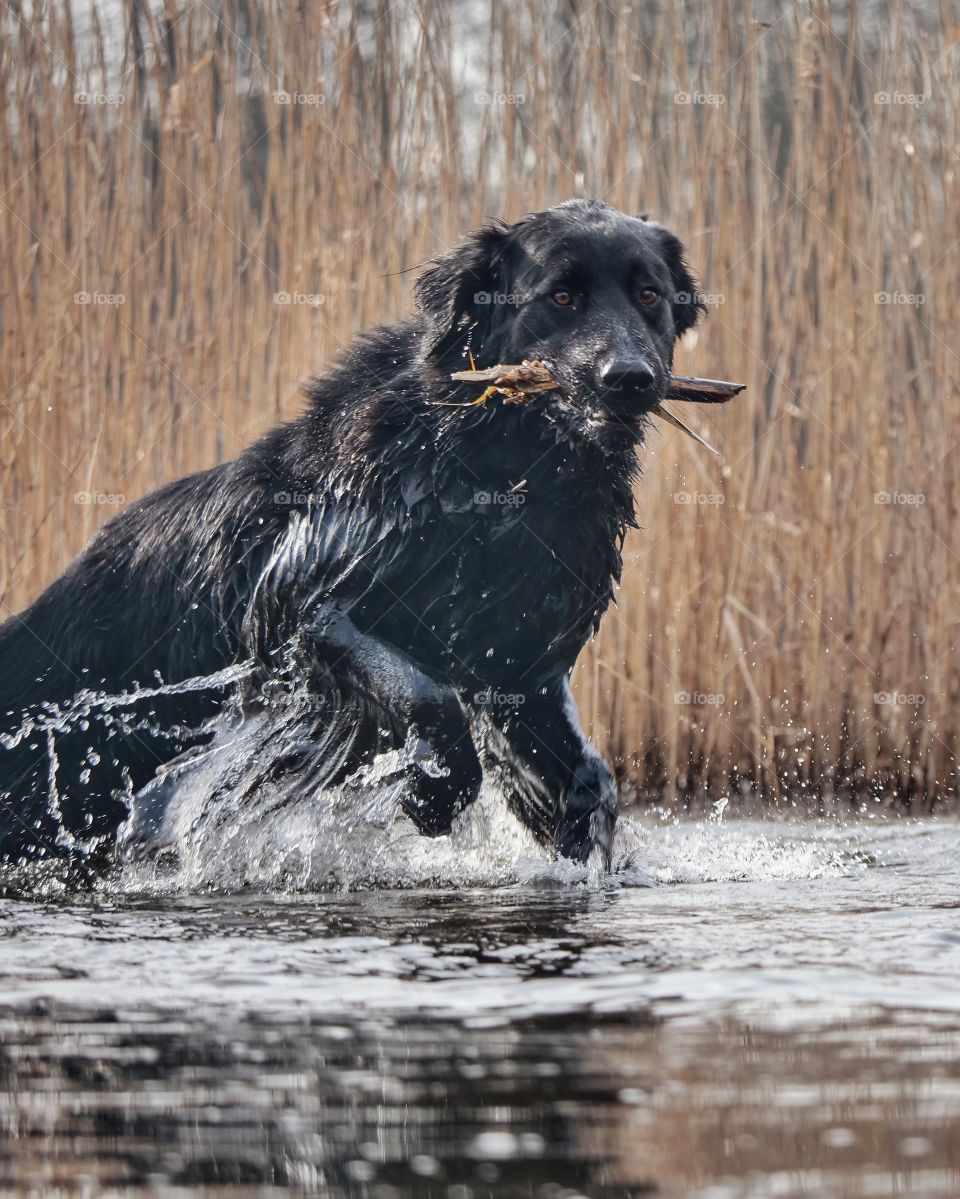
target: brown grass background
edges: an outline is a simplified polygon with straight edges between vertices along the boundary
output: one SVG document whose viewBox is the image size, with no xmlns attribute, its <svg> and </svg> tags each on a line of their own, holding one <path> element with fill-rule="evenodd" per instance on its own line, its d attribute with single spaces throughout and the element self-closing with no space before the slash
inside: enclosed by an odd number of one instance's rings
<svg viewBox="0 0 960 1199">
<path fill-rule="evenodd" d="M 576 672 L 582 711 L 597 743 L 617 761 L 627 791 L 670 804 L 705 797 L 943 805 L 957 797 L 960 413 L 956 291 L 960 240 L 960 18 L 954 5 L 831 8 L 820 1 L 756 11 L 721 0 L 643 5 L 571 0 L 260 3 L 128 0 L 95 10 L 58 3 L 6 7 L 0 26 L 0 255 L 0 616 L 29 603 L 116 509 L 166 480 L 226 458 L 300 405 L 297 384 L 363 327 L 407 314 L 413 269 L 489 215 L 513 218 L 575 195 L 597 195 L 630 212 L 650 212 L 684 237 L 710 300 L 710 318 L 681 349 L 677 370 L 748 381 L 749 391 L 727 410 L 684 413 L 722 452 L 718 460 L 670 429 L 652 440 L 637 501 L 643 529 L 630 537 L 620 601 Z M 322 301 L 278 303 L 280 293 Z"/>
</svg>

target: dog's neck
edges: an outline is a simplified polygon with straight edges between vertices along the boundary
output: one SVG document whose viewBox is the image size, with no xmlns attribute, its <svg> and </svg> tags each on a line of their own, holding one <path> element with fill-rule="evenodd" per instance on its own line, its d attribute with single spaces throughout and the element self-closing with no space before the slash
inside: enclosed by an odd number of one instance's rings
<svg viewBox="0 0 960 1199">
<path fill-rule="evenodd" d="M 633 484 L 637 471 L 636 453 L 632 446 L 616 457 L 564 435 L 541 409 L 499 404 L 485 411 L 452 410 L 438 424 L 428 477 L 420 476 L 404 499 L 432 495 L 448 518 L 476 529 L 500 543 L 551 547 L 562 560 L 582 564 L 590 575 L 590 586 L 599 592 L 620 577 L 619 548 L 628 529 L 635 526 Z M 402 483 L 410 488 L 410 475 Z"/>
</svg>

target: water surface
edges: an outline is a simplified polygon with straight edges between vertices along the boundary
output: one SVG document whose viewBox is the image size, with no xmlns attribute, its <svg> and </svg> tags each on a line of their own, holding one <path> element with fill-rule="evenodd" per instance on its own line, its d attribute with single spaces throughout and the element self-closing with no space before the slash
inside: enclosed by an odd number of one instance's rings
<svg viewBox="0 0 960 1199">
<path fill-rule="evenodd" d="M 0 902 L 0 1187 L 34 1193 L 203 1194 L 310 1193 L 381 1196 L 670 1196 L 960 1196 L 960 825 L 902 820 L 852 825 L 725 822 L 626 824 L 619 873 L 599 879 L 528 858 L 491 864 L 487 885 L 459 890 L 415 883 L 407 889 L 205 892 L 157 872 L 132 869 L 96 896 L 37 896 Z"/>
</svg>

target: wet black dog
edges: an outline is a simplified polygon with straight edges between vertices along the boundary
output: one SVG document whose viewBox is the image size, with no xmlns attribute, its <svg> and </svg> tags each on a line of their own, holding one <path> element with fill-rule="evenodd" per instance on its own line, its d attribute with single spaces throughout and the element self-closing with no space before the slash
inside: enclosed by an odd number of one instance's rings
<svg viewBox="0 0 960 1199">
<path fill-rule="evenodd" d="M 440 835 L 477 795 L 485 769 L 500 779 L 513 808 L 544 844 L 571 858 L 608 860 L 617 805 L 611 772 L 580 730 L 567 679 L 579 653 L 598 626 L 621 573 L 621 541 L 634 520 L 632 484 L 648 414 L 664 396 L 675 343 L 702 309 L 678 239 L 659 226 L 596 202 L 572 201 L 512 224 L 481 228 L 421 274 L 415 319 L 361 336 L 336 369 L 311 384 L 306 413 L 267 435 L 234 461 L 164 487 L 118 515 L 32 606 L 0 627 L 0 851 L 9 857 L 81 852 L 108 841 L 159 768 L 210 740 L 211 720 L 241 701 L 245 712 L 281 711 L 295 693 L 312 697 L 311 745 L 300 732 L 270 766 L 303 787 L 343 782 L 381 751 L 405 749 L 403 808 L 423 832 Z M 450 372 L 467 367 L 468 345 L 479 367 L 538 358 L 548 365 L 561 388 L 512 405 L 495 395 L 481 406 L 463 408 L 483 387 L 450 381 Z"/>
</svg>

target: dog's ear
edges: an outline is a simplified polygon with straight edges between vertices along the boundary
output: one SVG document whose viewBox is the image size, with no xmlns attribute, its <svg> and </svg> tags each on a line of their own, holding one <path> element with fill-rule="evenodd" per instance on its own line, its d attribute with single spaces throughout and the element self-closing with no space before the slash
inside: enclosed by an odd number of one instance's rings
<svg viewBox="0 0 960 1199">
<path fill-rule="evenodd" d="M 670 298 L 675 328 L 675 333 L 678 338 L 688 329 L 694 326 L 706 311 L 699 283 L 688 264 L 684 246 L 675 235 L 661 228 L 659 232 L 661 252 L 670 272 L 672 291 Z"/>
<path fill-rule="evenodd" d="M 421 275 L 414 286 L 417 306 L 428 326 L 424 345 L 426 354 L 437 360 L 466 345 L 468 335 L 473 352 L 478 355 L 491 328 L 497 308 L 497 299 L 505 290 L 505 262 L 512 226 L 505 223 L 492 223 L 470 233 L 453 249 L 434 261 Z"/>
</svg>

